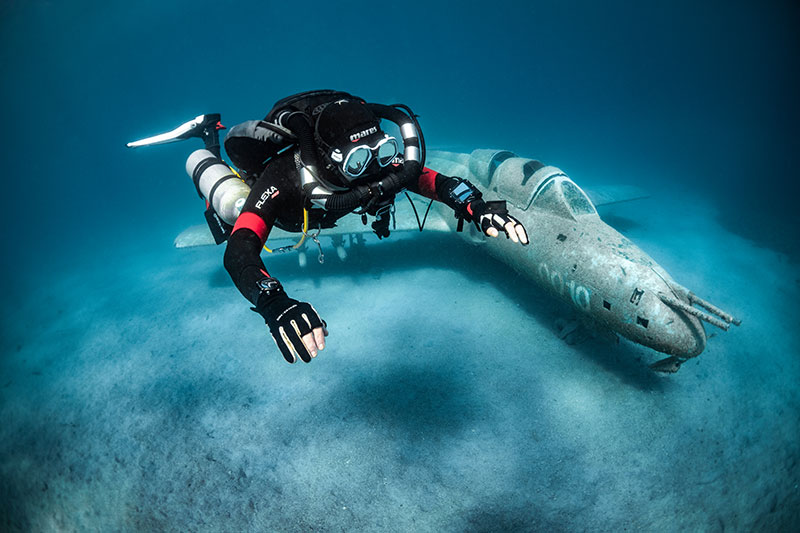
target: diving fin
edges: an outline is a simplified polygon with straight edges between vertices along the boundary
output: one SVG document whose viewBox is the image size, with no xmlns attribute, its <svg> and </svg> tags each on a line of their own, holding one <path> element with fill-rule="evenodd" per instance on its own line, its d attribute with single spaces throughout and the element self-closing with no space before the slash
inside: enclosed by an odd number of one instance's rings
<svg viewBox="0 0 800 533">
<path fill-rule="evenodd" d="M 209 207 L 204 214 L 206 221 L 216 244 L 218 245 L 226 241 L 230 235 L 233 229 L 233 226 L 227 223 L 214 211 L 213 207 Z"/>
<path fill-rule="evenodd" d="M 206 148 L 219 157 L 219 141 L 218 130 L 225 129 L 221 122 L 221 115 L 217 113 L 211 114 L 200 115 L 176 128 L 168 132 L 143 139 L 127 143 L 127 147 L 131 148 L 176 142 L 196 137 L 203 139 Z"/>
</svg>

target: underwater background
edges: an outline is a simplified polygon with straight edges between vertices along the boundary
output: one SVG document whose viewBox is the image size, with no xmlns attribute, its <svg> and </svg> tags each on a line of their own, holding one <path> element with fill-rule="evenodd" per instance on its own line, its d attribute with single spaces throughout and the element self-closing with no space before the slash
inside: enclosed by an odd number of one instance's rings
<svg viewBox="0 0 800 533">
<path fill-rule="evenodd" d="M 800 5 L 796 2 L 412 2 L 394 3 L 209 1 L 73 2 L 4 0 L 0 5 L 0 48 L 3 169 L 0 380 L 0 529 L 15 531 L 411 531 L 534 531 L 617 530 L 790 531 L 799 529 L 800 376 L 800 217 L 796 206 L 800 133 Z M 190 142 L 131 150 L 124 143 L 174 128 L 198 114 L 220 112 L 226 127 L 264 115 L 282 96 L 319 87 L 345 90 L 373 102 L 409 104 L 419 116 L 429 148 L 468 152 L 476 148 L 502 148 L 560 167 L 578 183 L 637 184 L 652 197 L 600 215 L 661 263 L 680 282 L 743 319 L 742 327 L 711 337 L 707 350 L 672 376 L 654 375 L 647 366 L 658 354 L 629 342 L 564 344 L 552 324 L 569 311 L 479 251 L 438 235 L 369 243 L 359 256 L 300 269 L 292 256 L 268 258 L 267 265 L 292 296 L 315 304 L 331 327 L 328 349 L 310 365 L 285 365 L 262 324 L 222 270 L 223 246 L 176 251 L 172 241 L 185 227 L 202 223 L 203 207 L 183 169 Z"/>
</svg>

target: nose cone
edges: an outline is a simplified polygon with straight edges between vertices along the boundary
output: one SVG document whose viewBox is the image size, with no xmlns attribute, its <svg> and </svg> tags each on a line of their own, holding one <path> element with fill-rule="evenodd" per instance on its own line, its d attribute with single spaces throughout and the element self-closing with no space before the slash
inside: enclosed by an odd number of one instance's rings
<svg viewBox="0 0 800 533">
<path fill-rule="evenodd" d="M 682 311 L 669 309 L 672 316 L 664 326 L 670 340 L 668 350 L 661 350 L 666 353 L 685 358 L 690 358 L 698 355 L 706 348 L 706 335 L 701 320 Z"/>
<path fill-rule="evenodd" d="M 697 356 L 706 348 L 706 335 L 702 321 L 678 308 L 671 307 L 659 298 L 658 294 L 669 290 L 669 287 L 664 280 L 651 278 L 647 280 L 639 278 L 635 286 L 641 287 L 641 298 L 638 303 L 631 303 L 630 300 L 625 301 L 626 308 L 619 317 L 621 322 L 616 329 L 631 340 L 663 353 L 685 359 Z M 679 298 L 676 294 L 670 293 L 675 299 Z"/>
</svg>

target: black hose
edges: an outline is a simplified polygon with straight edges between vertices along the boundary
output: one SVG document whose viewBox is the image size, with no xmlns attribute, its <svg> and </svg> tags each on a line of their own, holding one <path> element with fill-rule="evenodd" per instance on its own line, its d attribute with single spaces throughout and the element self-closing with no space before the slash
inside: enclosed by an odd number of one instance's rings
<svg viewBox="0 0 800 533">
<path fill-rule="evenodd" d="M 418 161 L 406 161 L 400 173 L 391 173 L 386 177 L 366 185 L 358 186 L 346 192 L 333 192 L 329 195 L 322 195 L 316 198 L 312 195 L 310 199 L 325 199 L 325 210 L 340 211 L 350 211 L 363 206 L 368 202 L 382 198 L 392 196 L 410 185 L 418 178 L 422 171 L 422 167 Z M 307 167 L 313 167 L 318 173 L 322 170 L 318 162 L 314 133 L 307 115 L 300 112 L 294 112 L 287 117 L 286 126 L 296 135 L 302 164 Z M 403 112 L 395 108 L 378 104 L 371 104 L 392 116 L 387 116 L 388 120 L 409 118 Z"/>
<path fill-rule="evenodd" d="M 368 200 L 371 195 L 369 187 L 364 185 L 355 188 L 347 192 L 321 196 L 325 201 L 325 209 L 331 211 L 351 211 L 361 206 Z"/>
<path fill-rule="evenodd" d="M 314 134 L 307 116 L 300 112 L 294 112 L 289 115 L 286 122 L 289 129 L 297 136 L 297 140 L 303 165 L 307 167 L 314 167 L 318 171 L 320 169 L 316 155 L 316 145 L 314 139 Z"/>
</svg>

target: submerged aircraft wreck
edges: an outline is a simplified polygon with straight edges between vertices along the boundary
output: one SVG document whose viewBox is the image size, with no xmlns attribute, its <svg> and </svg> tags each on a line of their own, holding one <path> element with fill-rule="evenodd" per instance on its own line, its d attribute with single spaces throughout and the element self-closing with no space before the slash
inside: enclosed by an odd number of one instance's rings
<svg viewBox="0 0 800 533">
<path fill-rule="evenodd" d="M 510 213 L 528 227 L 531 246 L 525 248 L 504 246 L 495 239 L 485 239 L 472 228 L 471 238 L 484 241 L 491 254 L 508 264 L 555 296 L 566 301 L 591 319 L 632 341 L 669 355 L 651 366 L 657 371 L 676 372 L 683 362 L 700 354 L 707 344 L 703 321 L 726 331 L 731 324 L 740 325 L 739 320 L 699 297 L 672 279 L 668 273 L 635 244 L 600 219 L 595 206 L 583 190 L 558 168 L 544 165 L 536 160 L 521 158 L 508 151 L 477 150 L 469 154 L 429 152 L 428 166 L 446 174 L 465 176 L 489 195 L 507 200 Z"/>
<path fill-rule="evenodd" d="M 631 241 L 600 219 L 595 206 L 620 200 L 597 197 L 596 203 L 560 169 L 501 150 L 476 150 L 469 154 L 439 151 L 427 152 L 427 166 L 443 174 L 468 178 L 488 198 L 506 200 L 509 213 L 521 221 L 528 230 L 531 246 L 508 246 L 504 239 L 487 238 L 471 224 L 458 234 L 474 244 L 488 247 L 488 252 L 549 293 L 573 306 L 587 321 L 668 356 L 650 366 L 657 371 L 676 372 L 685 361 L 698 355 L 705 349 L 707 338 L 703 323 L 725 330 L 741 322 L 679 284 L 659 265 Z M 358 215 L 350 214 L 339 220 L 336 227 L 323 230 L 322 236 L 330 237 L 339 257 L 345 259 L 344 238 L 373 233 Z M 202 115 L 171 132 L 132 143 L 130 148 L 200 136 L 190 132 L 209 118 Z M 457 221 L 445 206 L 435 202 L 427 215 L 426 230 L 455 233 Z M 193 226 L 179 235 L 174 243 L 178 248 L 214 244 L 215 239 L 207 226 Z M 308 233 L 298 244 L 280 249 L 297 251 L 300 265 L 305 266 L 309 241 L 313 241 L 323 256 L 319 233 Z M 418 220 L 398 204 L 394 231 L 419 231 Z M 234 180 L 236 193 L 230 196 L 238 206 L 228 218 L 236 218 L 244 201 L 237 198 L 249 190 L 240 180 Z M 296 240 L 297 235 L 273 228 L 268 242 L 279 242 L 284 239 Z M 187 172 L 193 176 L 196 152 L 187 161 Z"/>
</svg>

